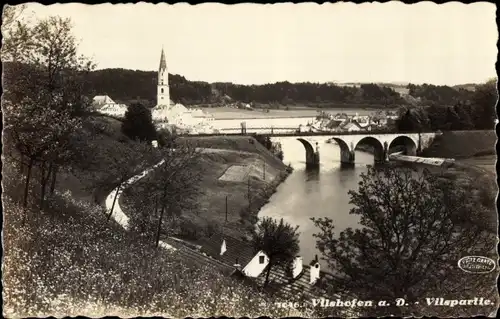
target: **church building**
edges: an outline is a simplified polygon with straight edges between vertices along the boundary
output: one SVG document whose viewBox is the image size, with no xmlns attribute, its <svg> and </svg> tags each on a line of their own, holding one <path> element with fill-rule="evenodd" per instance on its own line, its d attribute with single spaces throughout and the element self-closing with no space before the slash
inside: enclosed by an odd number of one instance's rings
<svg viewBox="0 0 500 319">
<path fill-rule="evenodd" d="M 168 123 L 169 119 L 170 108 L 173 103 L 170 99 L 169 83 L 168 74 L 168 70 L 165 55 L 163 48 L 162 48 L 159 67 L 158 71 L 157 86 L 157 105 L 153 108 L 152 113 L 153 120 L 160 123 Z"/>
<path fill-rule="evenodd" d="M 170 97 L 168 77 L 168 72 L 165 55 L 163 48 L 162 48 L 158 73 L 157 97 L 157 105 L 168 109 L 170 105 Z"/>
<path fill-rule="evenodd" d="M 170 93 L 168 71 L 164 49 L 162 47 L 158 72 L 157 91 L 157 104 L 152 110 L 152 117 L 159 127 L 175 126 L 193 133 L 203 131 L 214 131 L 209 122 L 213 118 L 207 117 L 201 109 L 189 109 L 181 104 L 173 102 L 170 98 Z"/>
</svg>

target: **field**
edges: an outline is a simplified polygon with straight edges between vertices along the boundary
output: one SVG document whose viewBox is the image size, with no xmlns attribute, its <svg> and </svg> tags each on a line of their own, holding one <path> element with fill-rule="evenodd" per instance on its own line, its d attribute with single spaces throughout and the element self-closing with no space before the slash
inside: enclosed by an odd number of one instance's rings
<svg viewBox="0 0 500 319">
<path fill-rule="evenodd" d="M 233 119 L 256 118 L 288 117 L 313 117 L 317 115 L 320 110 L 322 111 L 334 113 L 341 113 L 365 115 L 371 114 L 381 109 L 380 108 L 359 108 L 355 107 L 349 108 L 344 107 L 334 108 L 311 108 L 296 106 L 292 107 L 289 107 L 289 110 L 281 109 L 270 109 L 268 113 L 261 109 L 247 110 L 227 107 L 207 108 L 202 109 L 207 113 L 211 114 L 216 119 Z M 382 109 L 383 110 L 394 110 L 390 109 Z"/>
<path fill-rule="evenodd" d="M 237 136 L 232 137 L 183 137 L 178 139 L 180 143 L 190 143 L 202 148 L 209 148 L 213 150 L 204 152 L 199 160 L 202 168 L 203 176 L 198 186 L 201 192 L 197 195 L 195 209 L 183 212 L 183 219 L 187 219 L 196 226 L 196 231 L 202 234 L 211 225 L 224 225 L 224 232 L 236 237 L 241 237 L 247 227 L 251 227 L 251 217 L 242 219 L 242 212 L 250 210 L 256 214 L 262 205 L 266 203 L 272 192 L 279 182 L 281 177 L 286 171 L 286 166 L 263 146 L 252 138 Z M 122 197 L 126 207 L 135 187 L 140 187 L 140 182 L 125 190 Z M 126 214 L 134 214 L 131 210 L 124 209 Z M 226 221 L 226 199 L 228 212 Z M 247 198 L 250 193 L 251 199 Z"/>
<path fill-rule="evenodd" d="M 465 159 L 462 159 L 457 162 L 468 165 L 472 165 L 480 168 L 491 173 L 493 175 L 497 174 L 496 173 L 496 166 L 497 156 L 495 155 L 487 155 L 483 156 L 478 156 Z"/>
<path fill-rule="evenodd" d="M 478 156 L 495 155 L 495 146 L 497 139 L 495 131 L 491 130 L 486 130 L 484 131 L 452 131 L 444 132 L 443 135 L 437 137 L 430 146 L 430 147 L 423 152 L 423 156 L 428 157 L 437 157 L 446 158 L 465 159 Z"/>
</svg>

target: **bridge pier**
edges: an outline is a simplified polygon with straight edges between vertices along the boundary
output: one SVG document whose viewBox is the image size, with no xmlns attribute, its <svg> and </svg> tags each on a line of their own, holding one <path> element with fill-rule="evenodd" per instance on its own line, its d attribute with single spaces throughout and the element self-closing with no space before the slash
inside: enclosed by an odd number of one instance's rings
<svg viewBox="0 0 500 319">
<path fill-rule="evenodd" d="M 316 143 L 316 151 L 314 152 L 306 152 L 306 168 L 319 168 L 320 164 L 320 156 L 318 143 Z"/>
<path fill-rule="evenodd" d="M 384 142 L 383 148 L 380 148 L 374 147 L 374 160 L 375 164 L 381 164 L 385 163 L 389 161 L 388 152 L 388 147 L 387 142 Z"/>
<path fill-rule="evenodd" d="M 355 162 L 355 152 L 350 150 L 341 150 L 341 166 L 345 167 L 349 167 L 354 166 Z"/>
<path fill-rule="evenodd" d="M 320 164 L 320 156 L 319 152 L 313 152 L 315 153 L 311 153 L 307 156 L 306 157 L 306 168 L 319 168 Z"/>
</svg>

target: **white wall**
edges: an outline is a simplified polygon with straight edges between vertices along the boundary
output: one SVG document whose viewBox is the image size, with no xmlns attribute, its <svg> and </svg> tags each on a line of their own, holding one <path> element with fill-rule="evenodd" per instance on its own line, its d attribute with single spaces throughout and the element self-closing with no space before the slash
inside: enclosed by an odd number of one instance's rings
<svg viewBox="0 0 500 319">
<path fill-rule="evenodd" d="M 251 277 L 258 277 L 269 263 L 269 259 L 265 253 L 261 251 L 259 251 L 248 264 L 244 267 L 243 272 L 246 276 Z M 264 256 L 264 263 L 262 264 L 259 263 L 260 256 Z"/>
<path fill-rule="evenodd" d="M 126 111 L 127 111 L 127 106 L 119 104 L 107 104 L 109 105 L 105 105 L 98 110 L 100 113 L 112 115 L 122 117 L 124 116 Z"/>
<path fill-rule="evenodd" d="M 293 278 L 295 278 L 302 272 L 303 268 L 303 261 L 302 257 L 296 257 L 293 262 L 292 268 L 293 266 L 292 274 Z"/>
<path fill-rule="evenodd" d="M 320 277 L 320 264 L 318 263 L 316 263 L 310 266 L 310 284 L 314 284 Z"/>
</svg>

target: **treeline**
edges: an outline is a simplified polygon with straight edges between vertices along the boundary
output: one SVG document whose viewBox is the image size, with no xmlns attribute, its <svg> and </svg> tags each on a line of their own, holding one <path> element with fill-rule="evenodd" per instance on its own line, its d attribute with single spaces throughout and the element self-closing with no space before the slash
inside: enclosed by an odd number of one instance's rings
<svg viewBox="0 0 500 319">
<path fill-rule="evenodd" d="M 413 84 L 408 84 L 407 88 L 409 89 L 408 94 L 415 98 L 419 99 L 419 104 L 424 105 L 433 105 L 437 104 L 442 105 L 454 105 L 462 101 L 466 101 L 470 99 L 473 95 L 471 91 L 461 87 L 456 88 L 447 86 L 438 86 L 430 84 L 417 85 Z"/>
<path fill-rule="evenodd" d="M 89 83 L 90 89 L 89 94 L 100 95 L 107 95 L 117 102 L 127 103 L 140 101 L 143 105 L 154 106 L 156 102 L 157 90 L 157 73 L 152 71 L 147 71 L 120 69 L 105 69 L 103 70 L 95 70 L 89 76 Z M 210 84 L 203 82 L 197 82 L 189 81 L 182 76 L 178 75 L 169 74 L 170 95 L 173 101 L 188 105 L 193 104 L 212 103 L 218 101 L 212 97 L 212 90 Z"/>
<path fill-rule="evenodd" d="M 316 107 L 347 106 L 352 105 L 361 106 L 394 107 L 405 105 L 428 105 L 432 104 L 447 105 L 454 105 L 459 101 L 465 101 L 471 98 L 472 92 L 463 88 L 456 88 L 447 86 L 421 85 L 408 84 L 407 88 L 412 98 L 403 96 L 388 85 L 370 84 L 362 84 L 358 86 L 340 86 L 332 84 L 279 82 L 271 84 L 259 85 L 241 85 L 230 83 L 210 83 L 198 81 L 190 81 L 179 75 L 169 74 L 169 79 L 171 99 L 184 105 L 203 104 L 219 105 L 223 103 L 240 102 L 246 103 L 265 104 L 271 107 L 282 105 L 292 105 L 296 104 Z M 89 84 L 94 94 L 108 95 L 116 101 L 125 103 L 140 100 L 142 104 L 154 105 L 156 101 L 157 72 L 153 71 L 146 71 L 119 69 L 94 70 L 90 75 Z"/>
<path fill-rule="evenodd" d="M 423 106 L 405 107 L 400 110 L 400 117 L 397 123 L 398 129 L 402 131 L 449 130 L 487 130 L 495 128 L 496 111 L 495 107 L 498 97 L 495 80 L 490 80 L 487 83 L 477 86 L 475 91 L 467 99 L 457 100 L 451 105 L 442 105 L 434 103 L 428 106 Z M 418 90 L 424 96 L 429 96 L 430 86 L 420 88 L 413 87 L 414 90 Z M 449 94 L 443 94 L 441 99 L 455 99 Z M 446 92 L 446 89 L 440 88 L 441 91 Z"/>
</svg>

